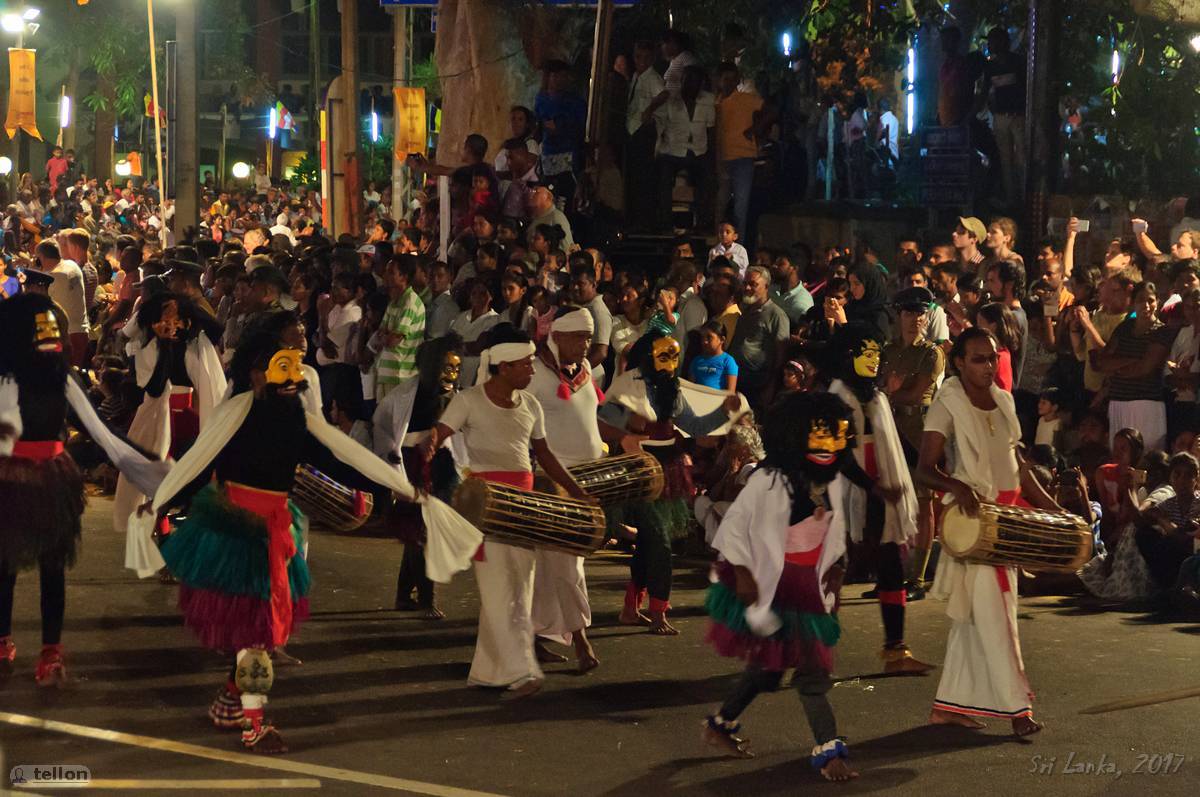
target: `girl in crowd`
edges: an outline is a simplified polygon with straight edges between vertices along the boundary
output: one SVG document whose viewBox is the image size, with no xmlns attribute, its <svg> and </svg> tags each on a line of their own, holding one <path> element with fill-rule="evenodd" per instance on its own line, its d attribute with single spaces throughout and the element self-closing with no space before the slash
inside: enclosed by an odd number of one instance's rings
<svg viewBox="0 0 1200 797">
<path fill-rule="evenodd" d="M 1002 389 L 1011 393 L 1013 389 L 1013 372 L 1012 363 L 1014 358 L 1019 352 L 1021 344 L 1019 329 L 1010 310 L 999 303 L 993 302 L 979 308 L 976 322 L 978 326 L 992 333 L 998 343 L 998 363 L 995 375 L 995 383 Z"/>
</svg>

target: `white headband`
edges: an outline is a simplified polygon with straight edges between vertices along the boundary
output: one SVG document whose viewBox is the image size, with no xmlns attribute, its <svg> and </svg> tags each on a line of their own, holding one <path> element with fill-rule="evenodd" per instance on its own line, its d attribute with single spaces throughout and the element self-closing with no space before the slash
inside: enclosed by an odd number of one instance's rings
<svg viewBox="0 0 1200 797">
<path fill-rule="evenodd" d="M 585 331 L 589 333 L 594 333 L 594 323 L 591 313 L 584 309 L 578 309 L 567 313 L 555 319 L 551 325 L 551 332 L 573 333 Z"/>
<path fill-rule="evenodd" d="M 481 384 L 487 381 L 490 376 L 490 366 L 505 363 L 519 361 L 534 355 L 536 349 L 533 343 L 529 342 L 519 343 L 503 343 L 492 346 L 482 352 L 477 373 L 476 384 Z"/>
</svg>

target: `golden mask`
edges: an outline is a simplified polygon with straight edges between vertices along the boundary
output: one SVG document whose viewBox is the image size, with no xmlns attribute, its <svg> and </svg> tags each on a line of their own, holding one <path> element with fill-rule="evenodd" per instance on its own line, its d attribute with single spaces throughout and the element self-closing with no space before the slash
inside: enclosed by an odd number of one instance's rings
<svg viewBox="0 0 1200 797">
<path fill-rule="evenodd" d="M 674 373 L 678 371 L 680 362 L 681 350 L 680 344 L 674 338 L 667 336 L 654 340 L 651 348 L 654 365 L 654 369 L 658 371 Z"/>
<path fill-rule="evenodd" d="M 455 352 L 447 352 L 444 358 L 442 366 L 440 380 L 443 393 L 448 393 L 455 389 L 460 375 L 462 360 L 460 356 Z"/>
<path fill-rule="evenodd" d="M 831 428 L 825 420 L 815 420 L 808 434 L 808 458 L 815 463 L 825 465 L 832 464 L 836 459 L 838 454 L 847 448 L 849 429 L 849 420 L 842 419 L 837 421 L 836 427 Z"/>
<path fill-rule="evenodd" d="M 875 379 L 878 375 L 880 365 L 881 351 L 879 343 L 874 340 L 868 339 L 863 341 L 861 351 L 853 360 L 854 371 L 858 376 L 868 379 Z"/>
<path fill-rule="evenodd" d="M 56 318 L 52 312 L 43 312 L 35 314 L 35 333 L 34 342 L 39 351 L 62 351 L 61 334 Z"/>
<path fill-rule="evenodd" d="M 304 380 L 302 368 L 302 352 L 298 349 L 281 349 L 272 356 L 265 373 L 267 384 L 283 385 L 290 383 L 298 383 Z"/>
</svg>

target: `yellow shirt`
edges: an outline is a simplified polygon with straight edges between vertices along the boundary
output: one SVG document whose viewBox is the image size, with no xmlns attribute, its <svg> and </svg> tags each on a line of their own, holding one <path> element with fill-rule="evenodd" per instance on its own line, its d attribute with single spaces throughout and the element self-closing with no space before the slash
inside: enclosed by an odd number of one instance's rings
<svg viewBox="0 0 1200 797">
<path fill-rule="evenodd" d="M 716 112 L 717 121 L 716 131 L 719 159 L 726 160 L 757 157 L 758 152 L 757 143 L 752 139 L 747 139 L 743 133 L 754 124 L 754 114 L 763 107 L 763 99 L 755 93 L 735 91 L 727 97 L 718 98 Z"/>
</svg>

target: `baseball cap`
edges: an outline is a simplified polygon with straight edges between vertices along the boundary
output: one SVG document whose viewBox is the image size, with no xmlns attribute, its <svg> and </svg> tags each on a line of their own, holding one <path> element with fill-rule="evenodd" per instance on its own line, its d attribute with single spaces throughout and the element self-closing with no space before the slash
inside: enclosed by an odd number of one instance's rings
<svg viewBox="0 0 1200 797">
<path fill-rule="evenodd" d="M 962 227 L 979 241 L 983 241 L 987 235 L 986 227 L 980 219 L 972 216 L 973 217 L 959 217 L 958 222 Z"/>
</svg>

